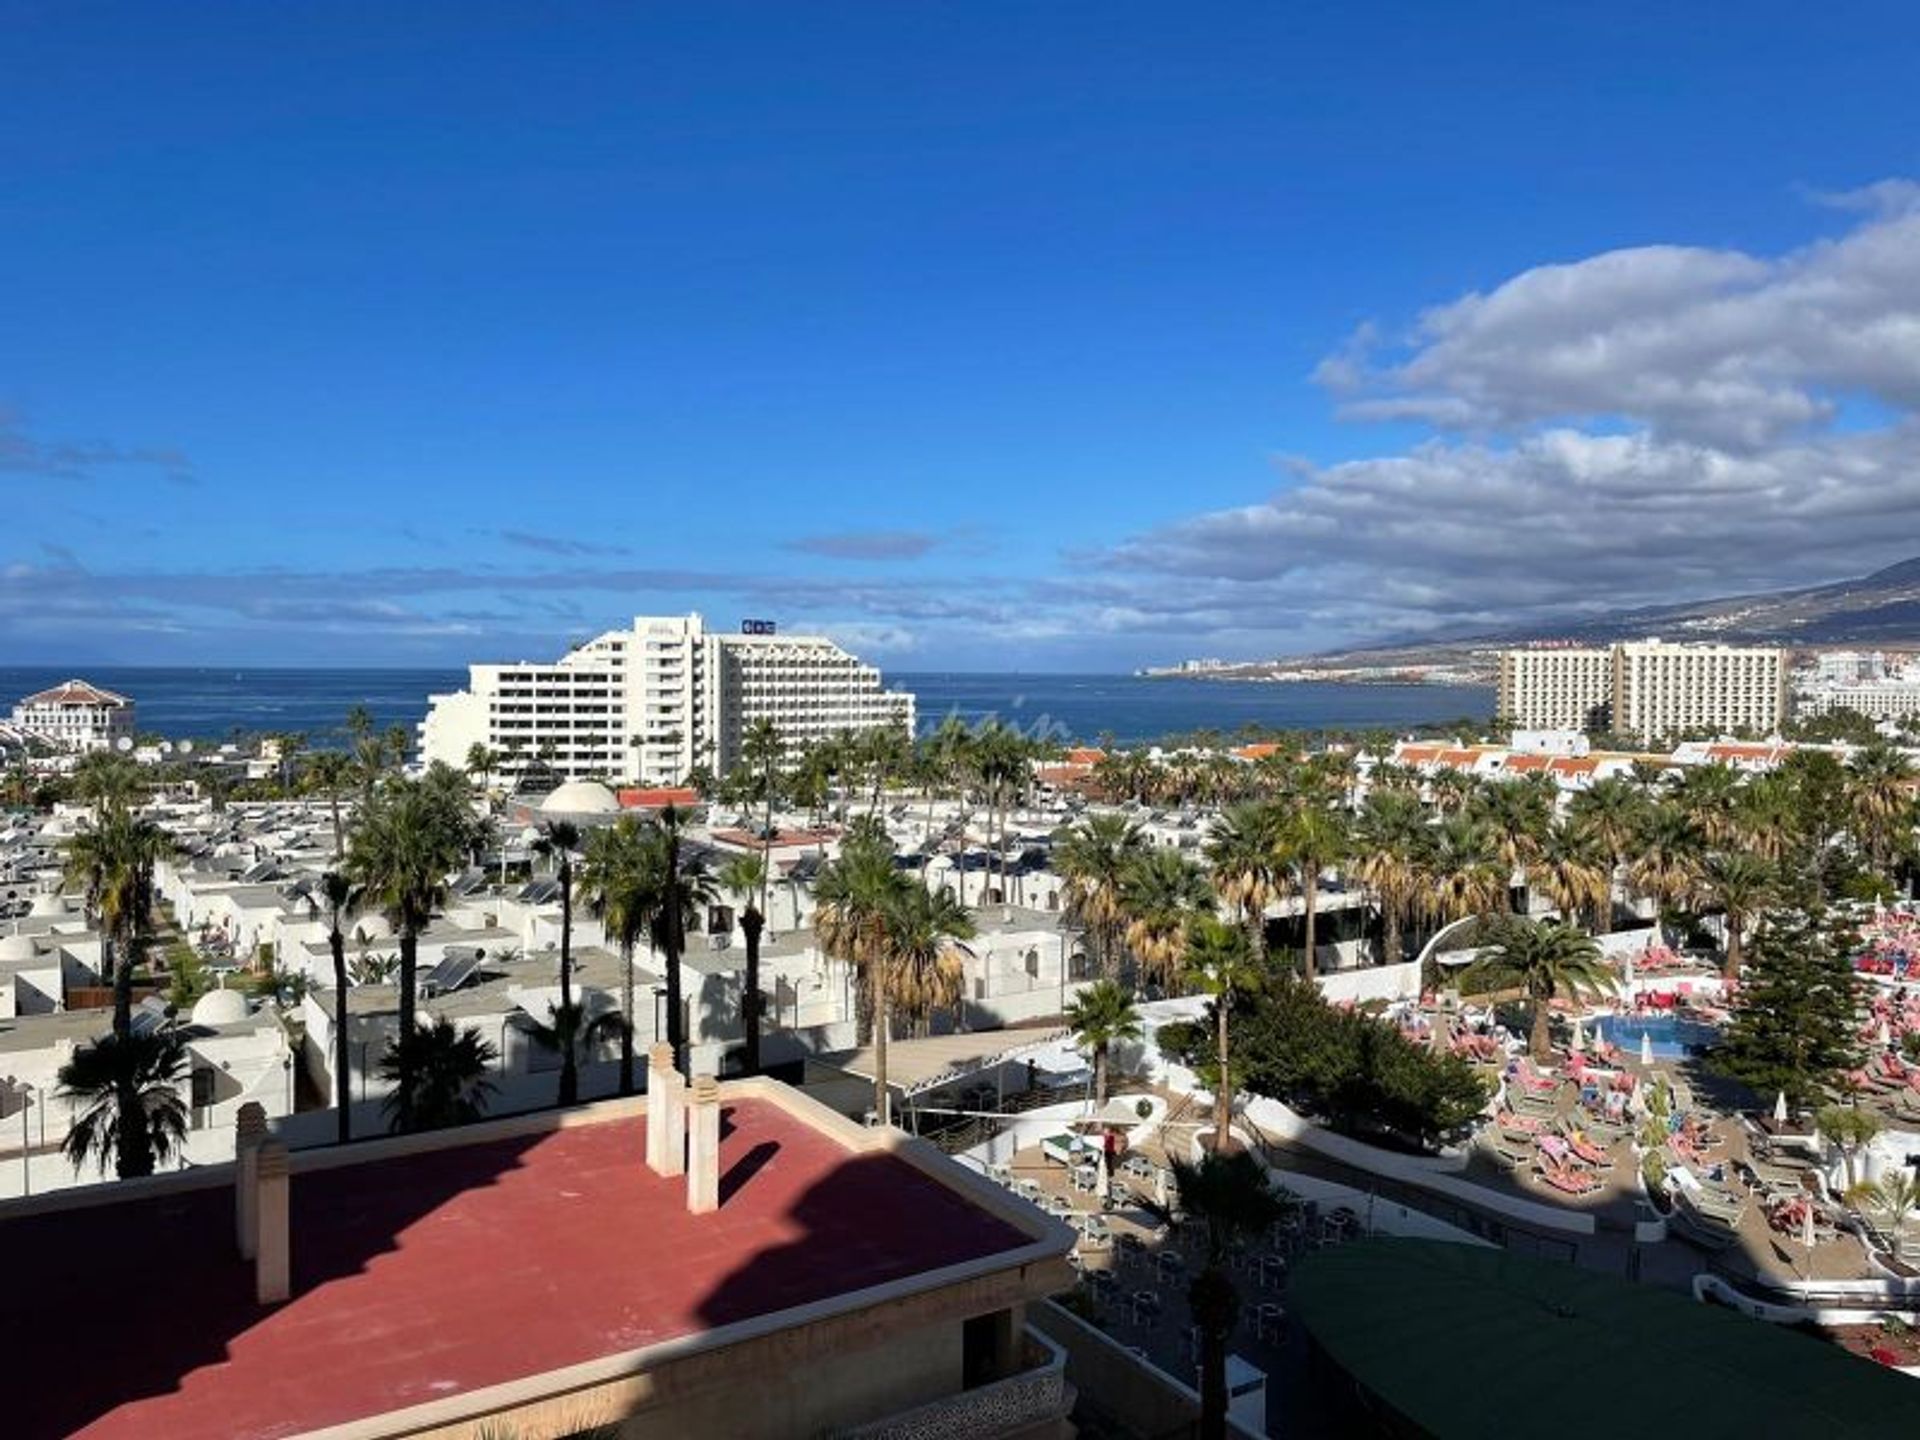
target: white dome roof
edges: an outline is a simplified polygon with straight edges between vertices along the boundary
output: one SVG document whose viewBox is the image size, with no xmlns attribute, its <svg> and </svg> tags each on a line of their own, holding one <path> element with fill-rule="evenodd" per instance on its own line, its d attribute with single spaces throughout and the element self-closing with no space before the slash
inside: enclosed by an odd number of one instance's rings
<svg viewBox="0 0 1920 1440">
<path fill-rule="evenodd" d="M 542 814 L 561 816 L 584 815 L 614 815 L 619 813 L 620 806 L 613 792 L 605 785 L 593 780 L 573 780 L 560 785 L 546 797 L 541 806 Z"/>
<path fill-rule="evenodd" d="M 24 934 L 10 934 L 0 938 L 0 960 L 9 961 L 31 960 L 37 957 L 38 951 L 32 936 Z"/>
<path fill-rule="evenodd" d="M 238 990 L 216 989 L 202 996 L 194 1005 L 191 1015 L 191 1022 L 196 1025 L 217 1026 L 246 1020 L 250 1012 L 246 997 Z"/>
<path fill-rule="evenodd" d="M 30 910 L 32 916 L 38 918 L 64 918 L 68 913 L 68 908 L 64 899 L 56 893 L 48 892 L 38 896 L 33 900 Z"/>
</svg>

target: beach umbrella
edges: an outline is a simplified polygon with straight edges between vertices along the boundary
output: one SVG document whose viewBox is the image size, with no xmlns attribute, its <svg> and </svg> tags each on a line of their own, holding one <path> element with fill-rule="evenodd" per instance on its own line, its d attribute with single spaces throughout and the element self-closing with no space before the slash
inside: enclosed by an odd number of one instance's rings
<svg viewBox="0 0 1920 1440">
<path fill-rule="evenodd" d="M 1788 1104 L 1783 1090 L 1778 1092 L 1773 1112 L 1775 1121 L 1783 1125 L 1788 1121 L 1789 1115 Z"/>
<path fill-rule="evenodd" d="M 1570 1052 L 1576 1053 L 1582 1051 L 1585 1043 L 1581 1019 L 1575 1015 L 1572 1025 L 1572 1030 L 1569 1045 Z"/>
<path fill-rule="evenodd" d="M 1804 1203 L 1802 1237 L 1802 1243 L 1811 1251 L 1816 1245 L 1814 1210 L 1813 1204 L 1809 1201 Z"/>
<path fill-rule="evenodd" d="M 1876 1037 L 1878 1046 L 1883 1049 L 1889 1048 L 1891 1044 L 1891 1034 L 1888 1020 L 1883 1016 L 1879 1021 L 1877 1028 Z"/>
<path fill-rule="evenodd" d="M 1641 1038 L 1640 1053 L 1640 1061 L 1643 1066 L 1650 1067 L 1654 1064 L 1654 1058 L 1650 1031 L 1643 1029 Z"/>
</svg>

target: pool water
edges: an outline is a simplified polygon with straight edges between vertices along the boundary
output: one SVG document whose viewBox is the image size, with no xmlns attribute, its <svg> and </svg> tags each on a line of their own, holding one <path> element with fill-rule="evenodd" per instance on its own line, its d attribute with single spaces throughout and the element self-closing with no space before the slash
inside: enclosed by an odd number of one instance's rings
<svg viewBox="0 0 1920 1440">
<path fill-rule="evenodd" d="M 1604 1016 L 1590 1022 L 1588 1029 L 1595 1035 L 1630 1055 L 1639 1054 L 1643 1034 L 1650 1037 L 1652 1053 L 1657 1060 L 1678 1060 L 1719 1043 L 1720 1032 L 1717 1027 L 1698 1021 L 1667 1015 L 1640 1016 L 1624 1014 Z"/>
</svg>

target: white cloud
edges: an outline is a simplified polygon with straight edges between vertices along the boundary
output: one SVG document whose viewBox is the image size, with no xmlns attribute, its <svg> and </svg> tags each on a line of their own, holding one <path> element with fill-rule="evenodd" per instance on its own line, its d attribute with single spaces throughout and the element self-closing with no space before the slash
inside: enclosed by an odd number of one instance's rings
<svg viewBox="0 0 1920 1440">
<path fill-rule="evenodd" d="M 1668 245 L 1617 251 L 1536 269 L 1424 313 L 1408 344 L 1391 354 L 1370 326 L 1321 364 L 1315 378 L 1340 397 L 1345 418 L 1425 421 L 1436 433 L 1409 451 L 1322 468 L 1296 467 L 1289 483 L 1263 502 L 1197 516 L 1136 538 L 1099 558 L 1105 608 L 1162 597 L 1161 618 L 1232 615 L 1236 627 L 1266 633 L 1328 630 L 1352 636 L 1460 624 L 1503 624 L 1852 576 L 1920 551 L 1920 185 L 1894 180 L 1836 199 L 1862 218 L 1843 236 L 1773 258 Z"/>
</svg>

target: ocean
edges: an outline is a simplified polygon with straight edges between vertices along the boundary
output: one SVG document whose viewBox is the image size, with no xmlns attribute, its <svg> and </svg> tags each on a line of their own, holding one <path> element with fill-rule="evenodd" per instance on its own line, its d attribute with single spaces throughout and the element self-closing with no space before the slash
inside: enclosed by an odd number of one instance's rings
<svg viewBox="0 0 1920 1440">
<path fill-rule="evenodd" d="M 951 713 L 972 724 L 992 716 L 1029 733 L 1090 742 L 1107 731 L 1125 745 L 1205 728 L 1229 735 L 1248 724 L 1281 729 L 1397 729 L 1464 718 L 1486 719 L 1493 712 L 1493 690 L 1484 686 L 1386 685 L 1308 682 L 1277 684 L 1103 675 L 887 672 L 887 684 L 915 692 L 921 728 L 930 729 Z M 460 669 L 99 668 L 85 670 L 82 677 L 135 700 L 140 731 L 175 739 L 226 740 L 238 733 L 301 732 L 319 746 L 341 737 L 348 709 L 365 705 L 378 729 L 401 723 L 411 729 L 424 715 L 429 695 L 462 687 L 467 675 Z M 19 698 L 69 678 L 69 673 L 40 667 L 0 667 L 0 714 Z"/>
</svg>

